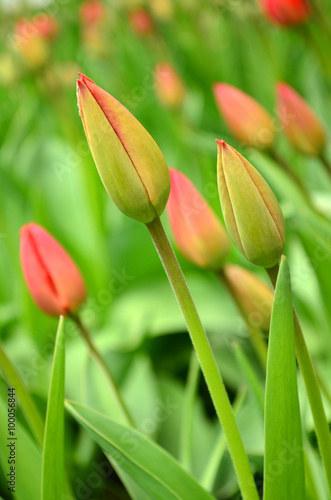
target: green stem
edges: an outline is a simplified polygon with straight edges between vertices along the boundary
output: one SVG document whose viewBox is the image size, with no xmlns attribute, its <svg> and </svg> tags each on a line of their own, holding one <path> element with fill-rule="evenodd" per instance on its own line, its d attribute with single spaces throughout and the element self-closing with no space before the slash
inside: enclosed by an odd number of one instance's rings
<svg viewBox="0 0 331 500">
<path fill-rule="evenodd" d="M 302 34 L 313 52 L 318 60 L 325 77 L 329 80 L 331 75 L 330 70 L 328 55 L 328 51 L 324 52 L 318 40 L 316 39 L 315 34 L 310 23 L 301 27 Z M 325 46 L 325 39 L 322 44 Z"/>
<path fill-rule="evenodd" d="M 87 344 L 91 355 L 95 360 L 98 364 L 103 372 L 107 380 L 113 396 L 118 406 L 127 425 L 131 427 L 135 427 L 133 419 L 130 413 L 123 400 L 118 387 L 109 369 L 94 343 L 90 334 L 78 315 L 71 314 L 69 317 L 75 322 L 82 337 Z"/>
<path fill-rule="evenodd" d="M 186 387 L 184 395 L 183 408 L 182 412 L 181 433 L 180 454 L 181 462 L 186 470 L 191 472 L 192 444 L 193 428 L 194 406 L 195 398 L 199 381 L 200 369 L 199 363 L 195 351 L 193 351 L 191 356 L 188 373 Z"/>
<path fill-rule="evenodd" d="M 13 387 L 18 398 L 23 412 L 33 434 L 36 440 L 41 447 L 43 446 L 44 422 L 39 412 L 20 375 L 8 357 L 0 341 L 0 366 L 8 383 Z"/>
<path fill-rule="evenodd" d="M 164 267 L 185 319 L 189 333 L 214 404 L 215 409 L 224 431 L 238 480 L 239 486 L 244 500 L 258 500 L 258 495 L 249 463 L 235 419 L 229 399 L 206 333 L 203 327 L 183 274 L 162 226 L 160 219 L 156 218 L 147 226 Z"/>
<path fill-rule="evenodd" d="M 248 330 L 250 334 L 251 341 L 259 358 L 261 364 L 265 372 L 267 363 L 267 346 L 264 340 L 263 341 L 263 336 L 260 330 L 252 325 L 249 320 L 246 312 L 237 294 L 235 289 L 232 285 L 230 281 L 227 277 L 225 272 L 222 270 L 217 273 L 217 274 L 234 301 L 244 320 Z"/>
<path fill-rule="evenodd" d="M 278 164 L 282 169 L 292 180 L 296 185 L 307 202 L 310 208 L 312 208 L 315 212 L 315 208 L 312 203 L 310 194 L 308 190 L 298 173 L 294 170 L 291 167 L 285 159 L 276 151 L 272 149 L 267 151 L 268 156 Z"/>
<path fill-rule="evenodd" d="M 221 431 L 219 436 L 211 453 L 201 478 L 200 481 L 203 487 L 208 491 L 212 492 L 216 479 L 217 473 L 219 469 L 224 453 L 226 449 L 226 439 L 224 434 L 225 433 Z M 235 415 L 238 415 L 244 401 L 247 391 L 246 387 L 239 390 L 233 405 L 233 410 Z"/>
<path fill-rule="evenodd" d="M 293 307 L 294 319 L 295 341 L 296 354 L 303 377 L 315 425 L 316 433 L 327 479 L 330 493 L 331 493 L 331 437 L 329 427 L 324 408 L 317 378 L 307 346 L 304 337 L 300 323 L 295 309 Z M 266 269 L 272 284 L 275 288 L 279 268 L 278 263 L 273 269 Z"/>
</svg>

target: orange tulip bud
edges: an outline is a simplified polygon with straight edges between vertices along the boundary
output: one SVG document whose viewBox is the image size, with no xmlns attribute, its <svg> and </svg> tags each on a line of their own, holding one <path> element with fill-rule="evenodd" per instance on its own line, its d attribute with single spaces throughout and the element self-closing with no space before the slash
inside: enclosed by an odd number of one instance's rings
<svg viewBox="0 0 331 500">
<path fill-rule="evenodd" d="M 276 24 L 284 26 L 302 24 L 310 17 L 311 10 L 307 1 L 305 0 L 260 0 L 262 11 L 268 20 Z"/>
<path fill-rule="evenodd" d="M 81 275 L 74 262 L 63 248 L 46 230 L 34 223 L 31 223 L 22 227 L 20 232 L 21 242 L 20 254 L 23 273 L 27 286 L 34 300 L 41 310 L 50 315 L 67 315 L 74 312 L 77 307 L 86 299 L 86 289 Z"/>
<path fill-rule="evenodd" d="M 226 258 L 230 248 L 230 242 L 222 225 L 211 208 L 188 178 L 180 172 L 174 169 L 170 169 L 171 187 L 170 196 L 167 206 L 167 210 L 171 228 L 176 244 L 183 255 L 197 266 L 208 269 L 218 270 L 222 269 Z"/>
<path fill-rule="evenodd" d="M 213 86 L 214 95 L 219 109 L 228 127 L 232 133 L 238 140 L 246 145 L 259 149 L 268 149 L 273 143 L 275 134 L 273 121 L 271 115 L 253 98 L 244 92 L 230 85 L 222 83 L 218 83 Z"/>
<path fill-rule="evenodd" d="M 155 87 L 156 93 L 161 103 L 166 106 L 173 107 L 179 106 L 182 102 L 185 94 L 184 86 L 181 78 L 174 68 L 168 63 L 159 63 L 155 69 Z"/>
<path fill-rule="evenodd" d="M 277 87 L 278 99 L 278 115 L 285 134 L 292 145 L 304 154 L 315 155 L 320 155 L 323 151 L 326 139 L 325 133 L 322 125 L 314 112 L 303 98 L 291 87 L 284 83 L 279 83 Z"/>
<path fill-rule="evenodd" d="M 103 183 L 109 195 L 121 211 L 130 217 L 144 223 L 149 223 L 162 213 L 166 205 L 170 189 L 170 182 L 168 166 L 158 146 L 146 130 L 128 110 L 113 97 L 81 73 L 78 82 L 78 103 L 85 132 L 94 160 Z"/>
<path fill-rule="evenodd" d="M 255 168 L 238 152 L 223 141 L 218 141 L 218 185 L 221 205 L 226 226 L 232 240 L 245 257 L 254 264 L 270 269 L 276 265 L 283 252 L 285 237 L 285 223 L 283 215 L 277 200 L 267 183 Z"/>
<path fill-rule="evenodd" d="M 245 312 L 247 319 L 252 326 L 267 331 L 269 329 L 274 293 L 271 288 L 254 274 L 246 269 L 236 265 L 229 264 L 225 267 L 224 272 L 228 282 Z"/>
</svg>

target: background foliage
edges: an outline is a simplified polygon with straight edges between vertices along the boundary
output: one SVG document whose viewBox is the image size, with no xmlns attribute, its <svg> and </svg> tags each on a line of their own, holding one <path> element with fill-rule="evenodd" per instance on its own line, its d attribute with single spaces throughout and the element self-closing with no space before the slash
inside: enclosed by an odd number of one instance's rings
<svg viewBox="0 0 331 500">
<path fill-rule="evenodd" d="M 328 130 L 331 126 L 331 63 L 319 57 L 311 37 L 321 47 L 330 42 L 323 29 L 331 20 L 328 0 L 316 0 L 324 13 L 324 22 L 314 18 L 308 28 L 280 29 L 264 20 L 253 0 L 192 0 L 108 1 L 98 43 L 87 44 L 79 11 L 81 3 L 75 0 L 57 1 L 43 5 L 2 4 L 0 15 L 0 314 L 1 338 L 9 355 L 19 369 L 41 410 L 45 414 L 52 355 L 57 323 L 38 310 L 32 301 L 23 281 L 19 261 L 19 227 L 33 220 L 48 229 L 69 251 L 83 272 L 90 294 L 81 313 L 113 371 L 140 430 L 154 439 L 176 457 L 180 459 L 181 413 L 191 347 L 179 309 L 145 227 L 123 216 L 107 197 L 89 152 L 77 108 L 75 82 L 78 70 L 83 72 L 121 101 L 144 125 L 159 145 L 169 165 L 180 169 L 190 178 L 221 217 L 216 181 L 216 138 L 224 139 L 250 158 L 270 184 L 280 201 L 287 223 L 286 253 L 291 263 L 294 300 L 302 320 L 310 350 L 322 379 L 327 382 L 331 375 L 331 311 L 326 297 L 331 293 L 330 270 L 331 231 L 308 212 L 296 188 L 273 163 L 261 154 L 245 149 L 231 137 L 217 110 L 212 93 L 212 83 L 223 81 L 241 88 L 259 101 L 275 116 L 275 83 L 284 80 L 301 93 L 317 112 Z M 245 381 L 232 350 L 232 342 L 238 341 L 253 363 L 258 364 L 247 340 L 247 333 L 230 299 L 216 278 L 193 267 L 178 256 L 209 336 L 232 401 Z M 115 498 L 128 498 L 115 474 L 105 477 L 99 472 L 97 484 L 91 478 L 105 458 L 87 434 L 66 413 L 66 464 L 77 498 L 106 498 L 112 491 Z M 66 397 L 109 412 L 102 381 L 74 328 L 67 322 Z M 33 69 L 25 63 L 14 42 L 14 24 L 21 15 L 30 17 L 39 12 L 55 15 L 60 30 L 49 46 L 49 55 L 44 65 Z M 194 409 L 191 471 L 200 479 L 219 429 L 205 385 L 201 380 Z M 330 180 L 317 160 L 300 156 L 285 142 L 279 128 L 278 147 L 299 173 L 319 206 L 331 215 Z M 255 397 L 249 391 L 236 417 L 258 479 L 263 463 L 263 421 Z M 169 61 L 181 76 L 186 87 L 183 102 L 174 110 L 163 105 L 155 94 L 154 68 L 161 61 Z M 226 452 L 213 490 L 217 498 L 236 498 L 237 486 L 228 456 Z M 310 413 L 299 374 L 300 401 L 312 459 L 318 473 L 320 467 Z M 146 7 L 153 20 L 154 28 L 148 36 L 136 33 L 130 21 L 130 11 L 138 5 Z M 20 474 L 37 474 L 41 459 L 26 431 L 21 430 L 21 450 L 35 466 L 22 468 Z M 233 247 L 230 260 L 253 269 Z M 0 474 L 0 492 L 7 500 L 5 478 L 2 470 Z M 157 407 L 163 408 L 166 418 L 153 418 Z M 325 400 L 327 411 L 331 417 L 330 401 Z M 1 379 L 2 394 L 6 392 L 6 383 Z M 20 424 L 24 425 L 23 415 L 18 415 Z"/>
</svg>

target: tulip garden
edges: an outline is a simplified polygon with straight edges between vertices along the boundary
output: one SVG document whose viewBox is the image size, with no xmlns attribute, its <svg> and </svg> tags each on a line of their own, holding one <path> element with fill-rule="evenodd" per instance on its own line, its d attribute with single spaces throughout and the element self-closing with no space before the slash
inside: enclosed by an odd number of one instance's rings
<svg viewBox="0 0 331 500">
<path fill-rule="evenodd" d="M 60 0 L 37 2 L 1 2 L 0 89 L 0 326 L 0 499 L 35 500 L 327 500 L 331 498 L 331 30 L 331 6 L 328 0 L 107 0 Z"/>
</svg>

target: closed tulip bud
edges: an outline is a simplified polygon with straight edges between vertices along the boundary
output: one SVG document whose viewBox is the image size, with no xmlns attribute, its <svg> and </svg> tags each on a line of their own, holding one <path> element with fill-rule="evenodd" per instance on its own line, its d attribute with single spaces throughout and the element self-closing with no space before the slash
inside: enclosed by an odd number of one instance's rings
<svg viewBox="0 0 331 500">
<path fill-rule="evenodd" d="M 145 9 L 141 7 L 133 8 L 129 13 L 129 18 L 131 26 L 134 32 L 140 35 L 148 35 L 153 34 L 155 29 L 153 20 L 149 13 Z"/>
<path fill-rule="evenodd" d="M 109 195 L 120 210 L 131 218 L 144 223 L 148 223 L 152 221 L 162 213 L 166 205 L 170 190 L 170 182 L 169 171 L 165 160 L 158 146 L 146 130 L 128 110 L 113 97 L 84 75 L 80 75 L 78 82 L 78 102 L 81 116 L 87 140 L 101 179 Z"/>
<path fill-rule="evenodd" d="M 278 101 L 278 116 L 286 136 L 293 146 L 297 148 L 302 153 L 310 155 L 320 155 L 323 151 L 326 140 L 325 132 L 321 123 L 313 111 L 304 99 L 291 87 L 283 82 L 277 85 Z"/>
<path fill-rule="evenodd" d="M 222 83 L 218 83 L 213 86 L 214 94 L 216 102 L 225 122 L 232 133 L 238 140 L 248 146 L 260 149 L 267 149 L 271 147 L 273 143 L 275 134 L 273 119 L 269 113 L 253 98 L 244 92 L 230 85 Z"/>
<path fill-rule="evenodd" d="M 304 23 L 310 16 L 311 10 L 307 1 L 308 0 L 260 0 L 262 10 L 267 19 L 272 22 L 279 25 L 284 26 L 296 25 Z"/>
<path fill-rule="evenodd" d="M 270 320 L 274 294 L 270 287 L 252 273 L 249 271 L 239 266 L 230 264 L 225 267 L 224 272 L 228 282 L 246 314 L 247 319 L 252 326 L 261 329 L 265 331 L 269 330 Z"/>
<path fill-rule="evenodd" d="M 34 223 L 31 223 L 22 227 L 20 232 L 21 242 L 20 252 L 23 274 L 28 288 L 34 300 L 41 310 L 50 315 L 68 315 L 74 312 L 79 305 L 86 299 L 86 291 L 84 283 L 80 273 L 75 264 L 67 253 L 63 248 L 46 230 Z"/>
<path fill-rule="evenodd" d="M 33 18 L 32 22 L 35 27 L 37 32 L 44 38 L 48 40 L 53 40 L 57 37 L 59 30 L 59 26 L 56 18 L 50 15 L 46 14 L 38 14 Z"/>
<path fill-rule="evenodd" d="M 87 0 L 80 6 L 80 10 L 79 12 L 81 20 L 84 26 L 95 26 L 101 24 L 106 15 L 106 10 L 105 6 L 103 2 L 99 0 Z"/>
<path fill-rule="evenodd" d="M 272 191 L 264 179 L 250 163 L 233 148 L 223 141 L 218 141 L 218 183 L 220 199 L 225 223 L 232 240 L 244 256 L 252 263 L 269 269 L 276 265 L 283 251 L 285 236 L 285 222 L 279 205 Z"/>
<path fill-rule="evenodd" d="M 170 197 L 167 206 L 167 210 L 171 228 L 176 244 L 183 255 L 197 266 L 208 269 L 218 270 L 222 269 L 226 258 L 230 248 L 230 242 L 226 233 L 222 225 L 211 208 L 186 176 L 180 172 L 174 169 L 170 169 L 171 185 Z"/>
<path fill-rule="evenodd" d="M 155 69 L 155 87 L 156 93 L 161 103 L 167 106 L 171 107 L 175 107 L 179 106 L 182 102 L 185 94 L 184 86 L 181 78 L 174 68 L 170 64 L 166 63 L 159 63 Z"/>
<path fill-rule="evenodd" d="M 33 22 L 23 17 L 16 22 L 14 30 L 14 36 L 13 40 L 16 51 L 18 52 L 25 66 L 31 70 L 36 70 L 44 65 L 47 61 L 50 54 L 48 41 L 42 36 Z"/>
</svg>

